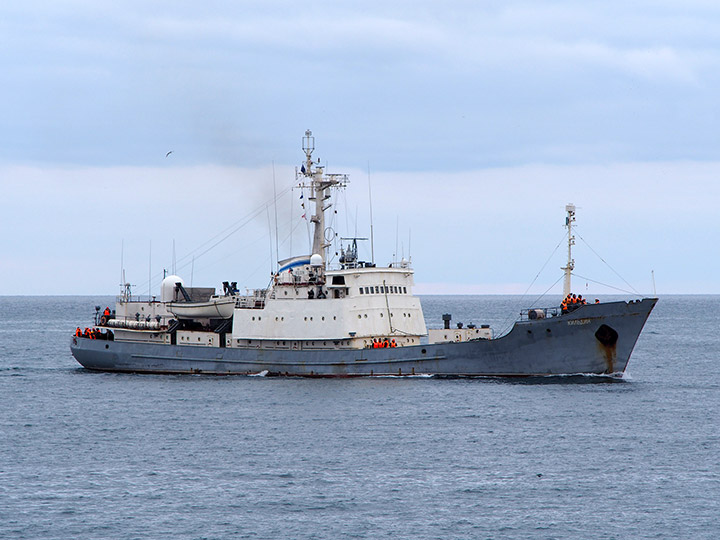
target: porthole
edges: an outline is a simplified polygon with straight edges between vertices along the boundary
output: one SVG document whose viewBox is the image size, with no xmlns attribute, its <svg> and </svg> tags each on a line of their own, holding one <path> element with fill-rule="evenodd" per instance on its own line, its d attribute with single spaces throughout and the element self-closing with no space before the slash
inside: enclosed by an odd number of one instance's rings
<svg viewBox="0 0 720 540">
<path fill-rule="evenodd" d="M 381 318 L 385 315 L 381 312 L 380 315 Z"/>
<path fill-rule="evenodd" d="M 336 316 L 333 316 L 333 320 L 336 320 Z"/>
<path fill-rule="evenodd" d="M 304 317 L 304 320 L 306 321 L 309 319 L 306 317 Z"/>
<path fill-rule="evenodd" d="M 322 315 L 321 320 L 324 321 L 325 319 L 324 315 L 323 317 Z"/>
<path fill-rule="evenodd" d="M 255 317 L 253 315 L 252 320 L 253 321 L 255 321 Z"/>
<path fill-rule="evenodd" d="M 367 314 L 364 314 L 364 317 L 367 318 Z"/>
</svg>

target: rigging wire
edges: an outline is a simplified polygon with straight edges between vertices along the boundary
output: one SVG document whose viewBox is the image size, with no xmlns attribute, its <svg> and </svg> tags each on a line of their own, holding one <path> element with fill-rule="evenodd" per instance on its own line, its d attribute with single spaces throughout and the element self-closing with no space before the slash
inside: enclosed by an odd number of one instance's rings
<svg viewBox="0 0 720 540">
<path fill-rule="evenodd" d="M 576 233 L 577 235 L 593 253 L 615 273 L 635 294 L 642 295 L 637 291 L 632 286 L 632 285 L 625 280 L 615 269 L 596 252 L 580 234 Z M 618 290 L 623 290 L 607 285 L 605 285 Z M 623 291 L 626 292 L 630 291 Z"/>
<path fill-rule="evenodd" d="M 530 304 L 530 309 L 533 309 L 542 298 L 558 283 L 564 278 L 564 272 L 559 278 L 538 297 Z"/>
<path fill-rule="evenodd" d="M 292 220 L 283 222 L 284 229 L 292 229 L 284 239 L 280 242 L 279 246 L 284 247 L 289 242 L 292 246 L 292 238 L 293 234 L 302 223 L 302 220 L 299 220 L 292 226 Z M 202 266 L 202 269 L 215 266 L 220 262 L 231 257 L 236 253 L 230 252 L 219 258 L 213 260 Z M 257 238 L 243 245 L 247 248 L 251 246 L 258 246 L 265 239 L 263 238 Z M 248 274 L 245 279 L 249 279 L 256 274 L 260 267 L 260 266 Z M 267 262 L 266 258 L 262 258 L 261 266 Z"/>
<path fill-rule="evenodd" d="M 181 258 L 180 261 L 190 258 L 191 256 L 200 257 L 224 241 L 249 223 L 253 219 L 259 216 L 266 208 L 273 204 L 280 198 L 291 190 L 293 186 L 289 186 L 282 190 L 278 195 L 263 203 L 257 208 L 239 219 L 233 223 Z M 199 254 L 196 253 L 212 242 L 221 237 L 223 237 Z"/>
<path fill-rule="evenodd" d="M 194 265 L 195 259 L 203 256 L 225 241 L 257 218 L 264 212 L 269 211 L 269 207 L 277 200 L 292 190 L 294 186 L 291 185 L 282 190 L 278 195 L 271 200 L 268 200 L 252 211 L 248 213 L 203 243 L 180 258 L 178 262 L 185 262 L 177 266 L 177 270 L 182 270 L 191 265 Z M 151 278 L 137 286 L 140 290 L 146 290 L 149 297 L 152 291 L 150 290 Z M 158 272 L 158 277 L 163 272 Z"/>
<path fill-rule="evenodd" d="M 607 284 L 585 277 L 578 274 L 572 273 L 572 275 L 581 279 L 616 290 L 628 294 L 637 294 L 642 296 L 642 294 L 634 290 L 630 291 L 623 289 Z"/>
<path fill-rule="evenodd" d="M 553 257 L 563 242 L 565 238 L 565 233 L 558 243 L 552 252 L 527 288 L 520 298 L 517 302 L 517 305 L 521 303 L 527 295 L 530 289 L 534 284 L 547 265 Z M 503 323 L 504 329 L 502 333 L 504 334 L 505 330 L 512 324 L 512 320 L 514 317 L 514 311 L 510 310 L 507 319 Z M 542 296 L 536 300 L 536 302 L 545 295 L 547 291 Z M 556 281 L 553 286 L 558 282 Z"/>
</svg>

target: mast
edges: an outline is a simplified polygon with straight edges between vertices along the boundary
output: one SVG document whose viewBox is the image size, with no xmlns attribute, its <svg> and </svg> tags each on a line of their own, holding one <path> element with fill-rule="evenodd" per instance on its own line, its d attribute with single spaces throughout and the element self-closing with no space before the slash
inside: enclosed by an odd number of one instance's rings
<svg viewBox="0 0 720 540">
<path fill-rule="evenodd" d="M 574 269 L 574 261 L 572 257 L 572 247 L 575 243 L 575 238 L 572 233 L 572 225 L 575 221 L 575 212 L 576 208 L 574 204 L 570 203 L 565 206 L 566 213 L 567 211 L 565 226 L 568 231 L 568 253 L 567 266 L 560 268 L 565 271 L 563 291 L 563 297 L 566 297 L 571 291 L 571 274 Z"/>
<path fill-rule="evenodd" d="M 325 227 L 324 212 L 331 207 L 331 203 L 326 203 L 331 196 L 331 187 L 345 187 L 348 180 L 347 174 L 325 174 L 324 167 L 313 163 L 312 154 L 315 148 L 314 139 L 310 130 L 306 130 L 302 147 L 307 158 L 301 169 L 302 174 L 310 180 L 309 188 L 311 193 L 309 200 L 315 201 L 315 213 L 310 217 L 314 227 L 313 238 L 312 255 L 317 254 L 321 256 L 325 265 L 326 259 L 326 250 L 331 244 L 325 240 Z"/>
</svg>

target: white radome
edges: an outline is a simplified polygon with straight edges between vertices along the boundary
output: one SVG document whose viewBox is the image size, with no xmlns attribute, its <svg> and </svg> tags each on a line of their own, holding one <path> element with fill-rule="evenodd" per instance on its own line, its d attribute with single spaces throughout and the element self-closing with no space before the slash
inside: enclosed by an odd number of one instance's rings
<svg viewBox="0 0 720 540">
<path fill-rule="evenodd" d="M 161 284 L 161 302 L 172 302 L 174 299 L 174 290 L 177 282 L 184 286 L 184 282 L 183 279 L 176 275 L 171 275 L 164 278 Z"/>
<path fill-rule="evenodd" d="M 319 267 L 323 266 L 323 261 L 322 256 L 316 253 L 311 256 L 310 261 L 310 265 L 313 267 Z"/>
</svg>

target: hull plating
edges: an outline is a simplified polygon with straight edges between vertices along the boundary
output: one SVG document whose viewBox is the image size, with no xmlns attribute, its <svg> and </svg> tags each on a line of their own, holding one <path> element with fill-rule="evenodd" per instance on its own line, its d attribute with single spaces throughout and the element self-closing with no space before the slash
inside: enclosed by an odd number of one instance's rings
<svg viewBox="0 0 720 540">
<path fill-rule="evenodd" d="M 70 350 L 77 361 L 88 369 L 121 372 L 231 374 L 263 373 L 298 376 L 336 376 L 410 375 L 429 374 L 443 376 L 519 376 L 579 374 L 608 374 L 624 372 L 640 333 L 657 299 L 646 299 L 641 301 L 586 305 L 567 315 L 545 319 L 517 322 L 508 334 L 498 339 L 421 345 L 388 349 L 324 349 L 282 350 L 267 348 L 226 348 L 155 344 L 73 338 Z"/>
</svg>

